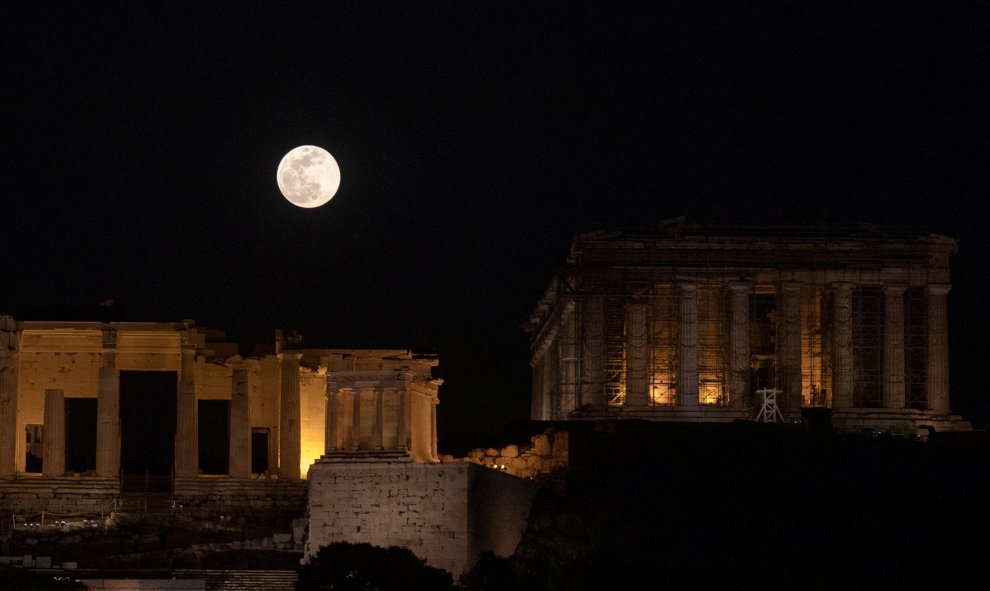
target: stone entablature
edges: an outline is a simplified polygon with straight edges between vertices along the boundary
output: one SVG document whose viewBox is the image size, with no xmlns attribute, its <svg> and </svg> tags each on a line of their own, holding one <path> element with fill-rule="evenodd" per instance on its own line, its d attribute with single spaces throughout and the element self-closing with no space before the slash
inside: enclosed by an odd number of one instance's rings
<svg viewBox="0 0 990 591">
<path fill-rule="evenodd" d="M 236 355 L 220 356 L 232 350 L 230 344 L 209 342 L 216 332 L 195 327 L 191 321 L 175 323 L 17 322 L 10 316 L 0 316 L 0 479 L 26 474 L 28 453 L 36 455 L 46 478 L 66 475 L 66 459 L 67 401 L 77 398 L 95 399 L 97 423 L 89 427 L 96 436 L 95 469 L 82 475 L 119 480 L 121 464 L 120 372 L 174 372 L 176 384 L 174 476 L 180 480 L 200 477 L 199 406 L 202 401 L 227 401 L 229 412 L 228 474 L 231 478 L 274 477 L 292 480 L 304 475 L 309 465 L 328 451 L 330 423 L 327 411 L 328 396 L 334 398 L 336 446 L 400 449 L 419 461 L 436 462 L 436 408 L 441 380 L 431 379 L 436 356 L 414 354 L 409 350 L 297 349 L 286 347 L 278 335 L 274 354 L 245 358 Z M 252 443 L 259 433 L 267 438 L 268 460 L 263 470 L 252 469 Z M 352 401 L 346 414 L 341 407 L 345 397 Z M 352 437 L 355 423 L 360 437 Z"/>
<path fill-rule="evenodd" d="M 625 418 L 654 420 L 727 421 L 756 416 L 756 389 L 769 387 L 781 390 L 778 401 L 787 420 L 799 420 L 801 407 L 829 407 L 839 428 L 860 428 L 869 415 L 862 409 L 882 409 L 885 426 L 898 416 L 904 430 L 927 425 L 942 430 L 969 427 L 949 411 L 947 296 L 950 287 L 949 258 L 957 250 L 955 238 L 886 232 L 871 226 L 852 227 L 703 225 L 674 220 L 646 232 L 593 232 L 576 236 L 565 265 L 550 284 L 531 319 L 531 363 L 534 373 L 531 416 L 543 420 Z"/>
</svg>

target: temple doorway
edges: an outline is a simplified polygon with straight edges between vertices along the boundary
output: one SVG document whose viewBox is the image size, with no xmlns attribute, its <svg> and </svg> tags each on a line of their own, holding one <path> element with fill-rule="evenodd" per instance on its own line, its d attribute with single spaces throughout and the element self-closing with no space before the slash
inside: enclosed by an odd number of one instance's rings
<svg viewBox="0 0 990 591">
<path fill-rule="evenodd" d="M 199 429 L 198 438 L 199 462 L 199 469 L 201 474 L 212 475 L 224 475 L 229 473 L 229 408 L 230 404 L 228 400 L 198 400 Z"/>
<path fill-rule="evenodd" d="M 80 474 L 96 470 L 96 448 L 97 412 L 98 402 L 96 398 L 65 398 L 66 433 L 66 472 Z"/>
<path fill-rule="evenodd" d="M 121 466 L 121 487 L 123 492 L 171 492 L 174 463 L 178 377 L 177 372 L 120 371 Z"/>
</svg>

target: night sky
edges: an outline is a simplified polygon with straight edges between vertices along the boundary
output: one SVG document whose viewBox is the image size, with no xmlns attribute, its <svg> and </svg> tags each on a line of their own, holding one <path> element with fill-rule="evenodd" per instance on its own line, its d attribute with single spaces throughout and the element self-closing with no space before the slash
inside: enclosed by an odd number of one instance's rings
<svg viewBox="0 0 990 591">
<path fill-rule="evenodd" d="M 0 20 L 2 124 L 0 136 L 0 310 L 28 320 L 83 314 L 112 297 L 118 319 L 165 321 L 193 318 L 245 342 L 271 343 L 276 328 L 299 329 L 307 346 L 410 348 L 438 353 L 441 363 L 440 438 L 470 433 L 494 438 L 528 418 L 530 384 L 527 337 L 521 330 L 578 231 L 645 227 L 682 214 L 692 221 L 865 222 L 959 237 L 950 301 L 953 407 L 980 422 L 989 415 L 982 372 L 988 358 L 986 215 L 981 207 L 990 187 L 987 110 L 990 99 L 990 21 L 974 7 L 933 5 L 921 11 L 866 6 L 739 8 L 729 3 L 690 3 L 692 8 L 546 3 L 310 3 L 287 10 L 268 2 L 197 3 L 181 8 L 99 2 L 6 8 Z M 337 197 L 317 210 L 296 209 L 277 190 L 274 171 L 285 152 L 301 143 L 323 146 L 339 161 L 343 179 Z"/>
</svg>

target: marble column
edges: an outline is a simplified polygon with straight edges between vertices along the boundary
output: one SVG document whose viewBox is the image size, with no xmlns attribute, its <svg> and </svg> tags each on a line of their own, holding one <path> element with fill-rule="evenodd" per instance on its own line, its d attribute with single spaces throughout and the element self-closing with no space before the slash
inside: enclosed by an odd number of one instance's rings
<svg viewBox="0 0 990 591">
<path fill-rule="evenodd" d="M 351 450 L 355 451 L 359 449 L 361 436 L 361 388 L 356 387 L 352 389 L 353 398 L 352 405 L 352 433 Z"/>
<path fill-rule="evenodd" d="M 582 375 L 580 387 L 580 401 L 579 406 L 605 406 L 605 356 L 606 351 L 604 317 L 604 297 L 596 295 L 585 297 L 581 304 L 581 309 L 583 329 L 582 348 Z"/>
<path fill-rule="evenodd" d="M 301 430 L 300 386 L 299 375 L 299 364 L 302 354 L 290 352 L 283 352 L 278 354 L 280 362 L 279 435 L 279 468 L 278 475 L 280 479 L 300 479 Z"/>
<path fill-rule="evenodd" d="M 431 446 L 430 451 L 431 455 L 430 460 L 434 462 L 439 462 L 438 449 L 437 415 L 437 406 L 439 402 L 438 398 L 434 397 L 430 400 L 431 418 Z"/>
<path fill-rule="evenodd" d="M 729 372 L 729 396 L 731 406 L 737 408 L 751 408 L 753 404 L 752 395 L 750 391 L 750 379 L 751 367 L 749 294 L 751 289 L 750 284 L 742 282 L 733 282 L 728 285 L 730 292 L 730 331 Z"/>
<path fill-rule="evenodd" d="M 832 408 L 838 410 L 852 408 L 853 381 L 853 356 L 852 317 L 852 290 L 855 284 L 849 283 L 839 283 L 834 285 L 834 303 L 835 307 L 833 337 L 833 360 L 832 365 L 833 381 Z"/>
<path fill-rule="evenodd" d="M 626 305 L 625 316 L 626 378 L 626 406 L 633 408 L 645 408 L 649 402 L 649 386 L 648 307 L 646 303 L 639 301 L 631 301 Z"/>
<path fill-rule="evenodd" d="M 905 286 L 884 286 L 885 301 L 884 306 L 884 357 L 883 361 L 884 377 L 884 407 L 894 409 L 904 409 L 906 404 L 905 389 L 905 324 L 904 301 Z"/>
<path fill-rule="evenodd" d="M 66 444 L 66 432 L 64 391 L 60 389 L 45 389 L 45 398 L 43 442 L 43 463 L 42 472 L 44 476 L 63 476 L 65 472 Z"/>
<path fill-rule="evenodd" d="M 405 451 L 409 449 L 407 420 L 406 419 L 408 412 L 407 406 L 408 396 L 404 388 L 400 388 L 396 391 L 398 399 L 396 423 L 397 437 L 397 449 Z"/>
<path fill-rule="evenodd" d="M 198 476 L 198 404 L 196 396 L 196 382 L 195 375 L 196 365 L 195 348 L 191 346 L 181 348 L 181 362 L 177 400 L 175 448 L 175 476 L 191 478 Z"/>
<path fill-rule="evenodd" d="M 17 377 L 18 359 L 15 326 L 12 318 L 8 316 L 0 316 L 0 478 L 12 476 L 16 473 L 17 417 L 17 392 L 18 382 Z"/>
<path fill-rule="evenodd" d="M 97 407 L 98 422 L 97 427 L 96 456 L 96 472 L 98 476 L 118 478 L 120 470 L 120 416 L 119 411 L 120 375 L 115 363 L 115 354 L 111 352 L 103 352 L 103 364 L 99 370 L 99 383 Z"/>
<path fill-rule="evenodd" d="M 373 449 L 380 450 L 384 449 L 383 443 L 384 427 L 384 389 L 380 386 L 374 388 L 376 417 L 374 426 L 373 437 Z"/>
<path fill-rule="evenodd" d="M 949 402 L 949 367 L 948 344 L 947 295 L 950 290 L 950 285 L 928 285 L 926 290 L 927 302 L 928 361 L 927 384 L 927 392 L 928 408 L 937 411 L 948 411 L 950 407 Z"/>
<path fill-rule="evenodd" d="M 229 437 L 229 475 L 234 478 L 249 478 L 251 473 L 251 431 L 249 415 L 250 411 L 249 378 L 247 368 L 235 368 L 232 372 Z"/>
<path fill-rule="evenodd" d="M 697 299 L 697 286 L 692 283 L 681 283 L 680 288 L 680 323 L 678 397 L 678 406 L 698 407 L 698 345 L 699 333 Z"/>
<path fill-rule="evenodd" d="M 800 284 L 795 282 L 783 282 L 778 287 L 779 308 L 778 335 L 778 348 L 777 353 L 780 370 L 780 382 L 783 393 L 783 409 L 793 413 L 799 412 L 802 405 L 800 294 Z"/>
<path fill-rule="evenodd" d="M 339 389 L 336 382 L 332 382 L 328 380 L 327 385 L 325 424 L 325 452 L 337 451 L 338 447 L 338 429 L 337 406 Z"/>
</svg>

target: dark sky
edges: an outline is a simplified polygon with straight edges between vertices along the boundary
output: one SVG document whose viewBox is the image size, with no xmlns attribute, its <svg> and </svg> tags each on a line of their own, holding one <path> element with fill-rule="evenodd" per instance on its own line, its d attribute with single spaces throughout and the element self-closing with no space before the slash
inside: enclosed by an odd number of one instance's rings
<svg viewBox="0 0 990 591">
<path fill-rule="evenodd" d="M 442 365 L 441 433 L 495 433 L 528 415 L 529 375 L 525 322 L 577 231 L 639 227 L 684 214 L 692 221 L 868 222 L 950 234 L 961 240 L 951 298 L 954 407 L 986 415 L 981 368 L 988 358 L 984 260 L 988 252 L 982 200 L 988 195 L 988 19 L 966 5 L 909 10 L 868 6 L 745 8 L 715 2 L 675 10 L 656 2 L 625 8 L 584 3 L 310 3 L 289 9 L 261 2 L 210 2 L 179 7 L 98 3 L 5 9 L 0 23 L 2 120 L 0 174 L 0 309 L 27 318 L 114 298 L 122 318 L 144 320 L 196 319 L 241 339 L 270 342 L 275 328 L 299 328 L 305 345 L 410 347 L 438 352 Z M 274 171 L 283 154 L 301 143 L 321 145 L 337 158 L 344 178 L 336 198 L 317 210 L 296 209 L 279 195 Z"/>
</svg>

